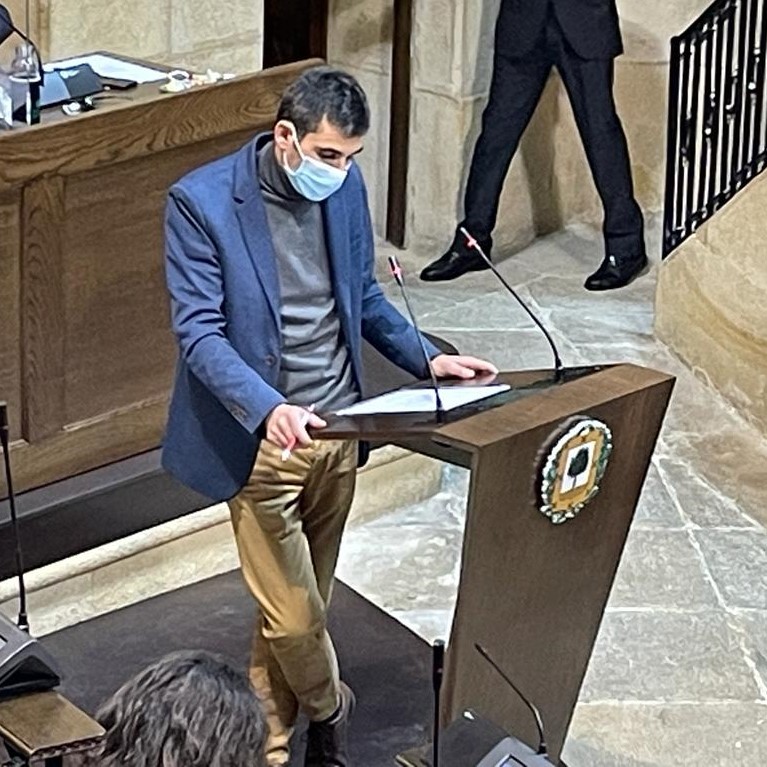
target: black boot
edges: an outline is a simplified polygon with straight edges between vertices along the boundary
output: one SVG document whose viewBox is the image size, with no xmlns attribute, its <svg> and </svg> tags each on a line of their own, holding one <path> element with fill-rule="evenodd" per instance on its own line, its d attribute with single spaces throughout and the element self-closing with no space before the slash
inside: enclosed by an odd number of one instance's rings
<svg viewBox="0 0 767 767">
<path fill-rule="evenodd" d="M 342 682 L 340 686 L 340 694 L 341 702 L 338 710 L 330 719 L 319 722 L 311 722 L 308 728 L 306 753 L 304 767 L 349 767 L 351 763 L 348 755 L 347 736 L 349 724 L 356 702 L 355 697 L 351 689 Z"/>
<path fill-rule="evenodd" d="M 457 232 L 451 245 L 447 252 L 438 259 L 424 268 L 420 275 L 421 280 L 428 281 L 444 281 L 454 279 L 468 272 L 485 270 L 489 268 L 487 264 L 475 250 L 469 248 L 464 235 Z M 480 245 L 489 258 L 493 240 L 489 239 L 478 241 Z"/>
<path fill-rule="evenodd" d="M 646 272 L 648 268 L 648 261 L 647 256 L 643 253 L 635 256 L 625 256 L 617 257 L 613 255 L 607 255 L 597 271 L 588 277 L 584 284 L 585 288 L 592 291 L 601 291 L 619 288 L 627 285 L 637 277 Z"/>
</svg>

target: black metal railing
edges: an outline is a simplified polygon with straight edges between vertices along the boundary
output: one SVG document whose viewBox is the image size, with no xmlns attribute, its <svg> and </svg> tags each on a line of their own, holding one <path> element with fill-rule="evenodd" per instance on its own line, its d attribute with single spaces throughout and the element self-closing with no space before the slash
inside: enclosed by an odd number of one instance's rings
<svg viewBox="0 0 767 767">
<path fill-rule="evenodd" d="M 767 166 L 767 80 L 765 76 L 765 46 L 767 42 L 767 15 L 765 0 L 718 0 L 681 35 L 672 39 L 671 52 L 666 185 L 664 216 L 663 258 L 667 256 Z"/>
</svg>

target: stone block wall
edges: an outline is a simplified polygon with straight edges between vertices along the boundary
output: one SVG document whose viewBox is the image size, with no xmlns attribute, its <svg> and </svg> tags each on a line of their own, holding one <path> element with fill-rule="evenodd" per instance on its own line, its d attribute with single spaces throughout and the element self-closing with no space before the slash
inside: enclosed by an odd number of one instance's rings
<svg viewBox="0 0 767 767">
<path fill-rule="evenodd" d="M 26 28 L 26 0 L 4 0 L 3 4 L 8 10 L 15 25 L 24 32 Z M 0 45 L 0 67 L 7 68 L 12 60 L 15 47 L 22 41 L 16 35 L 12 35 L 6 42 Z M 40 35 L 39 12 L 40 0 L 30 0 L 30 21 L 28 33 L 33 40 L 38 40 Z"/>
<path fill-rule="evenodd" d="M 364 152 L 360 155 L 358 161 L 367 181 L 371 211 L 377 232 L 382 235 L 385 231 L 389 150 L 389 120 L 391 57 L 393 25 L 393 4 L 391 0 L 329 0 L 328 59 L 330 63 L 343 68 L 355 76 L 365 89 L 369 97 L 373 118 L 370 132 L 366 139 Z"/>
<path fill-rule="evenodd" d="M 428 255 L 444 246 L 456 219 L 462 214 L 462 197 L 471 153 L 479 128 L 491 74 L 493 31 L 500 0 L 414 0 L 412 128 L 408 201 L 408 243 Z M 209 0 L 32 0 L 32 28 L 46 58 L 58 58 L 100 48 L 192 69 L 246 72 L 261 67 L 263 0 L 233 0 L 225 5 Z M 550 232 L 576 221 L 599 223 L 602 214 L 564 90 L 557 75 L 553 74 L 513 165 L 502 198 L 496 241 L 501 249 L 510 250 L 524 246 L 537 234 Z M 638 196 L 646 212 L 661 209 L 665 142 L 668 40 L 701 12 L 710 0 L 618 0 L 627 53 L 616 62 L 616 100 L 628 135 Z M 369 184 L 371 208 L 378 233 L 384 232 L 387 190 L 388 140 L 393 0 L 330 0 L 329 60 L 356 74 L 369 94 L 374 113 L 373 127 L 360 162 Z M 23 20 L 24 0 L 8 0 L 15 19 Z"/>
<path fill-rule="evenodd" d="M 767 206 L 767 175 L 763 174 L 743 190 L 667 259 L 660 270 L 656 304 L 656 334 L 689 365 L 727 397 L 740 412 L 767 435 L 767 262 L 764 246 L 764 211 Z"/>
<path fill-rule="evenodd" d="M 444 246 L 456 219 L 462 212 L 462 195 L 473 145 L 477 135 L 490 81 L 494 25 L 501 0 L 414 0 L 413 81 L 412 126 L 408 224 L 409 244 L 427 253 Z M 510 172 L 502 200 L 496 239 L 502 249 L 522 247 L 537 234 L 549 232 L 574 221 L 601 222 L 601 211 L 565 92 L 557 75 L 553 74 Z M 659 211 L 662 204 L 669 38 L 683 29 L 708 5 L 710 0 L 618 0 L 627 53 L 616 62 L 616 101 L 628 135 L 638 197 L 647 212 Z M 389 87 L 393 0 L 331 0 L 332 14 L 328 58 L 356 74 L 369 91 L 376 118 L 371 145 L 362 162 L 369 183 L 376 226 L 382 233 L 385 214 Z"/>
<path fill-rule="evenodd" d="M 262 57 L 263 0 L 231 0 L 225 4 L 214 0 L 75 0 L 32 0 L 32 32 L 39 45 L 44 59 L 51 60 L 77 55 L 94 50 L 104 50 L 201 72 L 209 68 L 224 72 L 246 73 L 260 69 Z M 11 0 L 9 7 L 18 26 L 24 19 L 24 0 Z"/>
</svg>

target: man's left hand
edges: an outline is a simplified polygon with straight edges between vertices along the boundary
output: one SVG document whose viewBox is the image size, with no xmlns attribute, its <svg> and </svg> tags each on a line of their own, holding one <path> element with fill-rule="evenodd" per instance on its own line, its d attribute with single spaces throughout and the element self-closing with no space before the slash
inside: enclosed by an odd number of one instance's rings
<svg viewBox="0 0 767 767">
<path fill-rule="evenodd" d="M 498 369 L 491 363 L 474 357 L 468 356 L 441 354 L 435 357 L 430 361 L 436 378 L 451 378 L 469 379 L 483 375 L 494 375 L 498 373 Z"/>
</svg>

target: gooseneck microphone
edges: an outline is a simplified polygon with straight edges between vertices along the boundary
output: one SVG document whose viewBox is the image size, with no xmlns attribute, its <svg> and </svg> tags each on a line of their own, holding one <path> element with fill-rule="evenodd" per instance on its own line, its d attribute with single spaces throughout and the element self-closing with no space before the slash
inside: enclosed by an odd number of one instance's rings
<svg viewBox="0 0 767 767">
<path fill-rule="evenodd" d="M 388 260 L 391 273 L 399 287 L 404 300 L 409 317 L 417 335 L 420 346 L 430 377 L 435 396 L 435 406 L 437 421 L 441 423 L 444 421 L 444 409 L 439 390 L 438 382 L 431 363 L 422 334 L 420 330 L 409 300 L 408 294 L 405 287 L 402 269 L 395 255 L 389 255 Z"/>
<path fill-rule="evenodd" d="M 552 351 L 554 359 L 555 380 L 560 381 L 563 375 L 561 358 L 555 343 L 550 333 L 510 284 L 506 280 L 496 267 L 475 238 L 463 226 L 458 229 L 466 239 L 467 246 L 478 253 L 488 266 L 496 277 L 511 294 L 530 317 L 544 335 Z"/>
<path fill-rule="evenodd" d="M 24 577 L 24 570 L 23 559 L 13 486 L 10 460 L 8 414 L 6 402 L 0 402 L 0 443 L 3 453 L 12 531 L 14 540 L 16 569 L 19 583 L 19 614 L 17 620 L 18 627 L 29 634 L 29 626 L 27 612 L 27 598 Z"/>
<path fill-rule="evenodd" d="M 56 662 L 39 642 L 30 636 L 27 614 L 27 601 L 19 527 L 11 470 L 7 404 L 0 401 L 0 443 L 3 452 L 12 531 L 15 545 L 15 560 L 19 584 L 19 614 L 16 626 L 0 612 L 0 700 L 25 693 L 52 689 L 60 683 L 60 673 Z"/>
<path fill-rule="evenodd" d="M 539 743 L 536 754 L 548 757 L 548 752 L 545 738 L 543 721 L 539 711 L 525 696 L 512 681 L 483 647 L 475 642 L 475 648 L 480 654 L 495 670 L 514 691 L 530 711 L 534 717 L 539 737 Z"/>
</svg>

